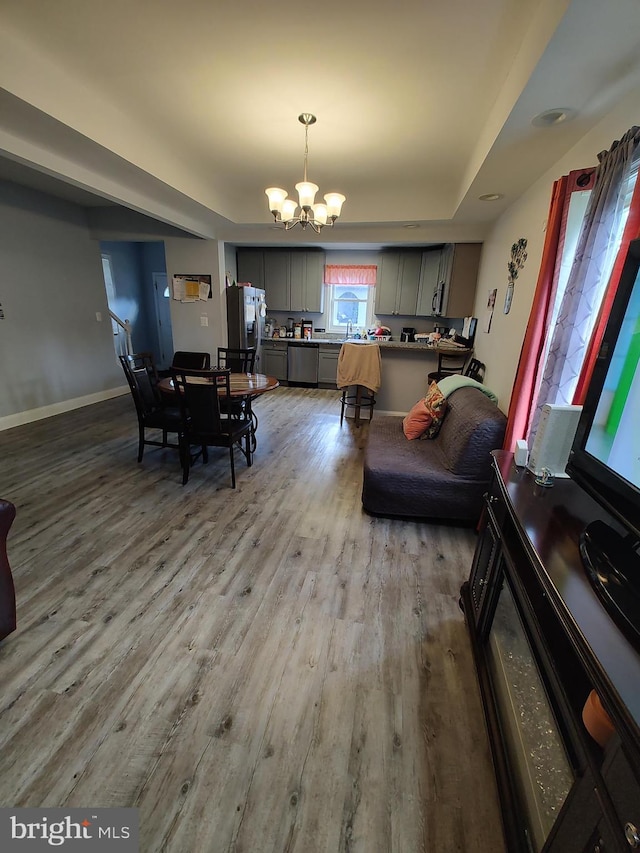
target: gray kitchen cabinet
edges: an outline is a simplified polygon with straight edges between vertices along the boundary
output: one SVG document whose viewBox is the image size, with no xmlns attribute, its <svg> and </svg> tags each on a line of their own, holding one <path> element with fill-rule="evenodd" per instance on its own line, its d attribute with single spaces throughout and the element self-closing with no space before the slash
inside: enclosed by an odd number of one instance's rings
<svg viewBox="0 0 640 853">
<path fill-rule="evenodd" d="M 450 271 L 445 280 L 445 286 L 442 315 L 449 317 L 464 317 L 473 315 L 482 243 L 458 243 L 453 245 L 453 251 L 450 257 Z"/>
<path fill-rule="evenodd" d="M 264 285 L 268 309 L 272 311 L 283 311 L 301 313 L 322 313 L 325 252 L 317 251 L 262 249 L 264 273 Z"/>
<path fill-rule="evenodd" d="M 415 316 L 416 312 L 422 257 L 422 250 L 384 251 L 381 255 L 380 272 L 376 288 L 375 313 L 379 315 L 396 315 Z"/>
<path fill-rule="evenodd" d="M 330 384 L 336 387 L 338 357 L 340 350 L 339 346 L 324 346 L 320 345 L 319 350 L 318 383 L 322 384 Z"/>
<path fill-rule="evenodd" d="M 473 315 L 474 303 L 482 244 L 477 243 L 447 244 L 436 250 L 427 250 L 423 252 L 416 312 L 418 316 L 428 316 L 464 317 Z"/>
<path fill-rule="evenodd" d="M 287 381 L 287 342 L 263 341 L 261 372 L 268 375 L 274 376 L 280 381 Z"/>
<path fill-rule="evenodd" d="M 266 292 L 266 299 L 268 310 L 273 311 L 291 311 L 290 304 L 291 274 L 291 252 L 284 250 L 270 250 L 264 252 L 264 288 Z"/>
<path fill-rule="evenodd" d="M 237 280 L 240 282 L 249 282 L 255 287 L 262 289 L 264 288 L 264 253 L 262 249 L 245 248 L 237 250 Z"/>
<path fill-rule="evenodd" d="M 288 310 L 307 313 L 321 313 L 323 309 L 324 269 L 325 257 L 324 252 L 304 251 L 292 251 L 291 256 L 290 297 L 290 306 Z"/>
<path fill-rule="evenodd" d="M 423 250 L 416 312 L 417 316 L 434 316 L 437 308 L 436 303 L 441 273 L 442 263 L 443 247 L 436 247 Z"/>
</svg>

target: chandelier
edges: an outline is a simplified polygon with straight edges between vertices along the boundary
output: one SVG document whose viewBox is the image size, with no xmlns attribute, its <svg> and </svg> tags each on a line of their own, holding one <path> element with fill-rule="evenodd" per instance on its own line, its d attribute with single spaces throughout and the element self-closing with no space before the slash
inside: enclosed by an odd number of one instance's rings
<svg viewBox="0 0 640 853">
<path fill-rule="evenodd" d="M 309 224 L 318 234 L 325 225 L 333 226 L 335 221 L 340 215 L 342 205 L 346 199 L 344 195 L 336 192 L 331 192 L 324 195 L 325 204 L 321 203 L 314 203 L 315 195 L 320 189 L 317 185 L 307 180 L 308 140 L 308 127 L 316 122 L 316 117 L 309 113 L 303 113 L 297 118 L 305 127 L 304 176 L 303 181 L 295 185 L 299 198 L 299 206 L 294 200 L 287 197 L 287 191 L 276 187 L 271 187 L 265 190 L 269 200 L 269 208 L 274 217 L 276 223 L 284 226 L 285 230 L 290 230 L 299 223 L 304 230 Z M 295 216 L 298 205 L 300 209 L 300 215 Z"/>
</svg>

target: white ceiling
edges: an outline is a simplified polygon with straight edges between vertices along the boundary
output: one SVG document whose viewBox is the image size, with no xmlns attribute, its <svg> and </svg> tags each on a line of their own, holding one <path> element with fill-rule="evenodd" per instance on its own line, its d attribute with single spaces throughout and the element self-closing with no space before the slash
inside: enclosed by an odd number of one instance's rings
<svg viewBox="0 0 640 853">
<path fill-rule="evenodd" d="M 263 188 L 277 184 L 291 191 L 302 176 L 304 130 L 296 117 L 307 110 L 319 118 L 309 132 L 309 176 L 323 191 L 338 190 L 348 196 L 339 224 L 321 235 L 353 234 L 364 240 L 413 222 L 421 227 L 485 227 L 632 89 L 640 87 L 640 0 L 417 0 L 327 0 L 320 4 L 269 4 L 255 0 L 109 0 L 0 0 L 0 82 L 0 176 L 55 192 L 56 179 L 65 182 L 58 194 L 82 204 L 121 204 L 200 235 L 242 239 L 272 232 Z M 535 127 L 530 120 L 551 108 L 570 108 L 576 117 L 553 127 Z M 504 196 L 497 202 L 478 201 L 486 192 Z"/>
</svg>

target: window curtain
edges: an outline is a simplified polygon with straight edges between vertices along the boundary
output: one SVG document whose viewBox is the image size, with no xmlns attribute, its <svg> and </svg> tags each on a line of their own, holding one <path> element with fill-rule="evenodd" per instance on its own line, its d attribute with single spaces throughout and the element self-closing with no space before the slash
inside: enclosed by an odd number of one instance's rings
<svg viewBox="0 0 640 853">
<path fill-rule="evenodd" d="M 640 237 L 640 182 L 636 177 L 631 203 L 622 238 L 621 243 L 600 309 L 596 325 L 592 334 L 588 349 L 579 378 L 572 403 L 576 405 L 583 405 L 586 394 L 600 348 L 620 279 L 630 242 Z"/>
<path fill-rule="evenodd" d="M 634 165 L 640 141 L 640 128 L 632 127 L 619 142 L 614 142 L 610 150 L 599 154 L 594 186 L 587 207 L 573 263 L 552 336 L 529 436 L 530 443 L 536 430 L 542 407 L 545 403 L 570 404 L 573 399 L 612 265 L 624 209 L 624 190 Z"/>
<path fill-rule="evenodd" d="M 541 262 L 531 311 L 521 352 L 510 402 L 504 449 L 514 451 L 516 440 L 523 438 L 527 435 L 539 380 L 539 372 L 545 345 L 545 335 L 553 305 L 552 296 L 557 275 L 556 259 L 558 258 L 567 206 L 569 176 L 563 176 L 554 183 Z"/>
<path fill-rule="evenodd" d="M 366 285 L 375 286 L 377 274 L 377 265 L 325 265 L 324 282 L 327 285 Z"/>
</svg>

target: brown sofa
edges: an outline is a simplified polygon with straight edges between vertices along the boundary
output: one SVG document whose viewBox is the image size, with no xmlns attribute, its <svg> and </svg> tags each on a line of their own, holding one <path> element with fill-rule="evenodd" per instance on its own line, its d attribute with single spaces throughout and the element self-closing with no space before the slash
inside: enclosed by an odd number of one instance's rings
<svg viewBox="0 0 640 853">
<path fill-rule="evenodd" d="M 16 629 L 16 606 L 14 584 L 7 556 L 6 543 L 8 533 L 16 514 L 15 506 L 10 502 L 0 499 L 0 641 Z"/>
<path fill-rule="evenodd" d="M 506 425 L 506 417 L 487 395 L 474 387 L 462 387 L 450 394 L 446 413 L 437 438 L 408 440 L 403 433 L 401 416 L 380 416 L 371 421 L 364 457 L 364 474 L 362 500 L 365 510 L 375 515 L 445 519 L 476 523 L 480 514 L 483 494 L 487 488 L 490 477 L 490 452 L 502 446 Z"/>
</svg>

